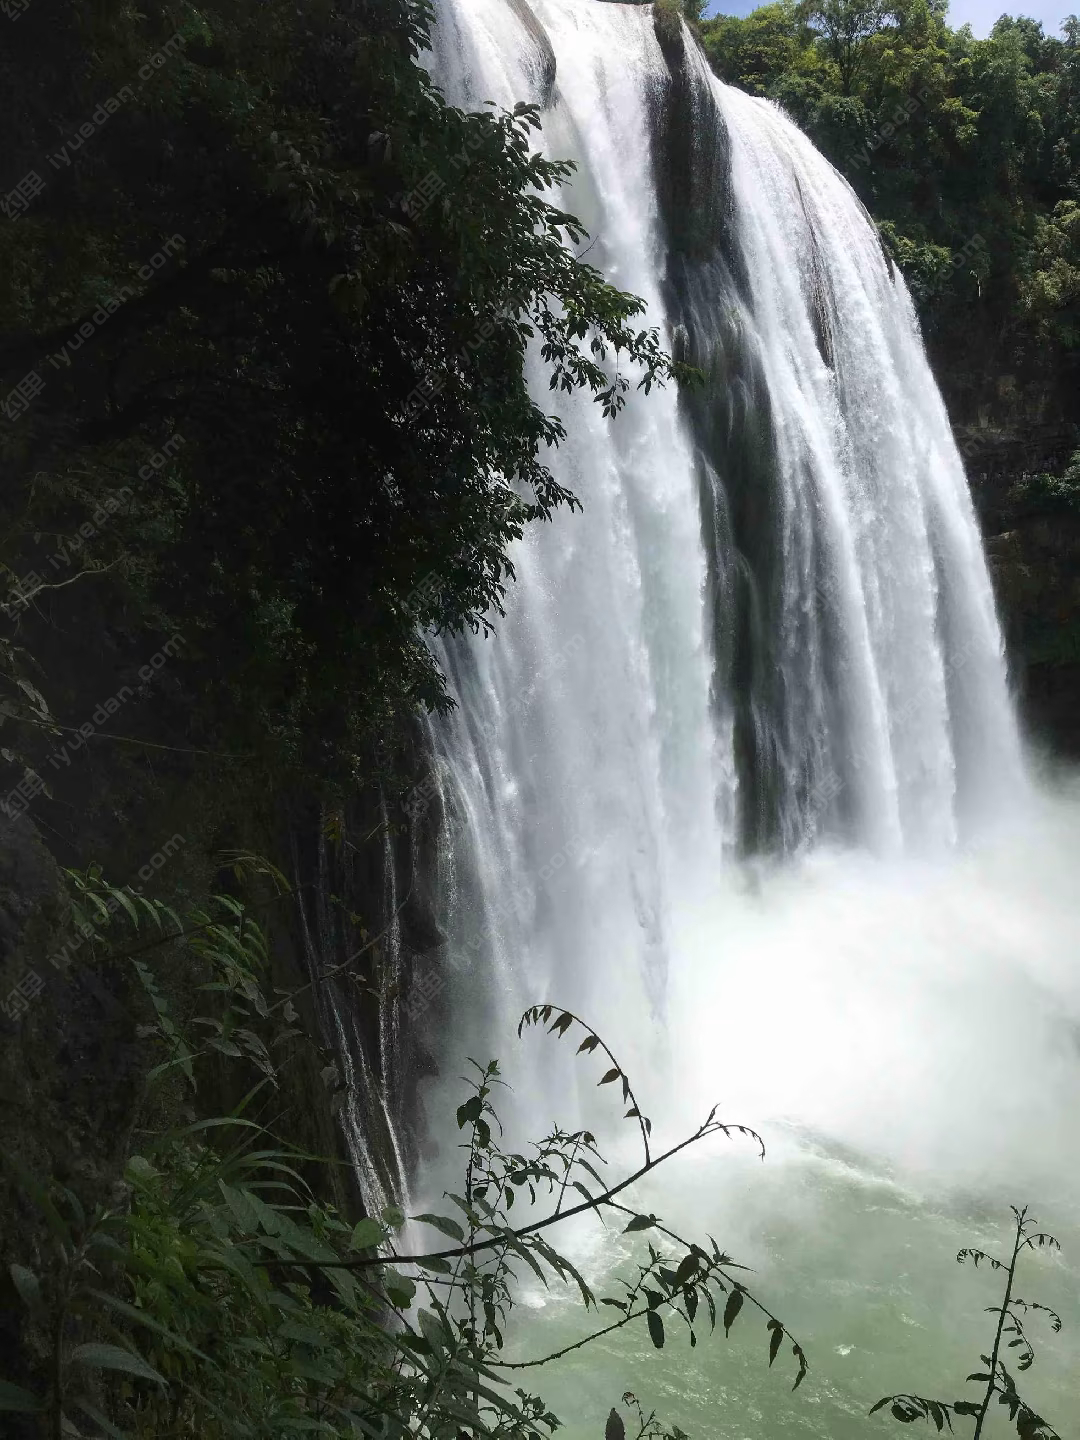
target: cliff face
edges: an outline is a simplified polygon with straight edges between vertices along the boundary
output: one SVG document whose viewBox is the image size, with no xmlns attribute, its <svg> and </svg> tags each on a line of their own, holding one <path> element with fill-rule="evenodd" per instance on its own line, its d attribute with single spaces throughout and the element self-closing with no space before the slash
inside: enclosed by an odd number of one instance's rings
<svg viewBox="0 0 1080 1440">
<path fill-rule="evenodd" d="M 1027 728 L 1037 743 L 1070 758 L 1080 756 L 1080 513 L 1061 507 L 1048 507 L 1030 492 L 1032 476 L 1061 474 L 1080 443 L 1080 430 L 1063 421 L 1047 424 L 1013 415 L 1008 428 L 993 429 L 987 424 L 957 427 L 957 440 L 965 459 L 982 525 L 1008 648 L 1011 672 Z"/>
</svg>

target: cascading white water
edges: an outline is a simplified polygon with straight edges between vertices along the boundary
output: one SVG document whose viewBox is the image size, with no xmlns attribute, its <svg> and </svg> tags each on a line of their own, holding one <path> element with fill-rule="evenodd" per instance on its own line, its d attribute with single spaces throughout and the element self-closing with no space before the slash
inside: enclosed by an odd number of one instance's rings
<svg viewBox="0 0 1080 1440">
<path fill-rule="evenodd" d="M 653 1006 L 661 1003 L 670 917 L 675 897 L 721 861 L 732 776 L 730 742 L 715 734 L 710 707 L 711 664 L 703 602 L 705 567 L 691 440 L 680 423 L 676 395 L 668 389 L 612 426 L 588 402 L 564 407 L 568 438 L 557 460 L 561 477 L 584 501 L 584 515 L 563 515 L 518 547 L 513 604 L 497 645 L 455 648 L 443 656 L 461 707 L 439 741 L 465 834 L 458 854 L 475 887 L 459 924 L 487 935 L 507 1015 L 530 995 L 553 988 L 586 1008 L 596 1003 L 593 982 L 609 984 L 611 976 L 583 964 L 584 957 L 607 954 Z M 589 256 L 615 283 L 644 297 L 659 321 L 662 251 L 651 170 L 647 76 L 662 62 L 650 26 L 622 8 L 563 5 L 536 11 L 558 43 L 559 100 L 545 117 L 545 140 L 554 153 L 580 156 L 579 176 L 562 201 L 585 221 L 596 240 Z M 474 54 L 498 56 L 484 72 L 500 101 L 511 102 L 540 70 L 535 39 L 503 1 L 467 9 Z M 471 92 L 460 82 L 450 92 L 464 99 Z"/>
<path fill-rule="evenodd" d="M 949 1178 L 1008 1177 L 956 1139 L 955 1126 L 992 1144 L 994 1107 L 1018 1134 L 1029 1112 L 1010 1103 L 998 1058 L 1019 1015 L 1031 1022 L 1019 1050 L 1047 1085 L 1076 1073 L 1076 982 L 1059 962 L 1069 931 L 1060 867 L 1017 878 L 1013 908 L 990 903 L 1010 871 L 995 835 L 1008 822 L 1037 846 L 1038 810 L 1026 782 L 986 563 L 962 467 L 904 287 L 853 191 L 777 108 L 718 83 L 690 38 L 670 52 L 658 42 L 650 6 L 572 0 L 441 0 L 434 69 L 449 98 L 460 105 L 541 103 L 544 149 L 579 166 L 560 202 L 590 230 L 589 262 L 649 304 L 649 319 L 709 374 L 705 392 L 682 402 L 672 389 L 637 400 L 612 424 L 581 396 L 559 406 L 568 438 L 551 463 L 585 508 L 532 531 L 514 551 L 517 579 L 496 636 L 440 649 L 458 709 L 431 732 L 444 782 L 447 961 L 459 978 L 446 1060 L 455 1068 L 466 1053 L 505 1053 L 523 1006 L 546 998 L 590 1016 L 636 1071 L 669 1088 L 690 1120 L 733 1084 L 750 1123 L 786 1116 L 789 1159 L 842 1142 L 914 1170 L 965 1155 Z M 663 146 L 676 92 L 712 198 L 691 243 L 674 242 Z M 573 1071 L 538 1050 L 514 1063 L 524 1123 L 574 1122 Z M 1004 982 L 1017 916 L 1043 908 L 1029 971 Z M 1060 1144 L 1077 1129 L 1060 1116 L 1038 1135 Z M 948 1048 L 957 1037 L 970 1074 L 957 1084 Z M 1069 816 L 1055 820 L 1054 845 L 1074 843 Z M 1025 1107 L 1040 1091 L 1034 1080 L 1021 1086 Z M 552 403 L 537 362 L 536 393 Z"/>
<path fill-rule="evenodd" d="M 771 408 L 776 484 L 774 650 L 781 678 L 775 724 L 783 794 L 795 795 L 806 778 L 829 789 L 832 775 L 850 780 L 855 839 L 892 853 L 953 844 L 974 810 L 995 813 L 1018 789 L 1021 764 L 989 580 L 961 462 L 920 342 L 911 303 L 901 279 L 887 267 L 875 230 L 847 185 L 778 109 L 712 81 L 730 145 L 738 243 L 747 275 L 738 324 L 759 361 Z M 720 476 L 723 484 L 737 487 L 739 476 Z"/>
<path fill-rule="evenodd" d="M 563 407 L 569 437 L 554 464 L 585 507 L 528 536 L 514 556 L 518 579 L 499 638 L 444 653 L 460 709 L 438 739 L 463 832 L 458 845 L 459 940 L 480 926 L 490 938 L 495 973 L 511 1004 L 554 987 L 567 1003 L 594 1004 L 596 985 L 642 985 L 655 1007 L 662 1003 L 672 917 L 726 862 L 751 806 L 769 806 L 781 849 L 839 835 L 887 854 L 952 846 L 980 807 L 993 813 L 1022 790 L 1020 756 L 990 584 L 961 462 L 923 352 L 910 301 L 852 190 L 776 108 L 719 84 L 691 46 L 685 60 L 713 107 L 697 123 L 722 127 L 729 138 L 734 238 L 742 279 L 705 295 L 692 316 L 672 315 L 665 304 L 665 233 L 654 178 L 654 104 L 669 72 L 647 9 L 587 0 L 535 0 L 531 25 L 509 0 L 464 0 L 441 11 L 440 72 L 451 98 L 463 103 L 532 99 L 555 67 L 544 113 L 545 147 L 578 162 L 578 175 L 560 202 L 583 218 L 594 238 L 589 257 L 617 284 L 645 298 L 653 324 L 722 325 L 760 374 L 771 459 L 768 476 L 741 474 L 738 454 L 712 466 L 724 510 L 759 510 L 744 544 L 737 522 L 710 549 L 703 535 L 699 438 L 670 388 L 610 423 L 584 399 Z M 741 684 L 717 656 L 707 576 L 747 574 L 749 645 L 761 648 L 739 747 L 730 692 Z M 765 770 L 772 776 L 768 799 L 750 799 Z"/>
</svg>

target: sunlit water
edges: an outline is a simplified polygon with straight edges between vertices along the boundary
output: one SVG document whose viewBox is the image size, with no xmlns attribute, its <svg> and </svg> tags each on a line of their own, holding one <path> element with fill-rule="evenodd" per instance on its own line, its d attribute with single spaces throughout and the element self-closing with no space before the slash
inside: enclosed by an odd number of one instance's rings
<svg viewBox="0 0 1080 1440">
<path fill-rule="evenodd" d="M 690 1434 L 765 1440 L 799 1436 L 840 1439 L 886 1432 L 896 1422 L 866 1412 L 884 1394 L 910 1390 L 950 1401 L 979 1394 L 963 1382 L 987 1348 L 1000 1286 L 995 1276 L 954 1263 L 961 1245 L 1006 1250 L 1009 1203 L 1028 1204 L 1063 1244 L 1062 1254 L 1027 1259 L 1016 1293 L 1055 1307 L 1065 1323 L 1059 1335 L 1033 1324 L 1038 1358 L 1021 1391 L 1065 1436 L 1075 1433 L 1080 1407 L 1080 984 L 1075 863 L 1080 843 L 1080 790 L 1075 781 L 1030 808 L 1006 835 L 932 867 L 900 866 L 835 854 L 752 878 L 745 872 L 687 925 L 685 965 L 678 966 L 666 1062 L 642 1061 L 644 1102 L 664 1140 L 682 1138 L 720 1100 L 722 1117 L 755 1125 L 767 1141 L 764 1163 L 748 1142 L 708 1139 L 639 1188 L 633 1201 L 691 1239 L 708 1235 L 754 1270 L 747 1283 L 806 1345 L 812 1369 L 797 1394 L 789 1393 L 795 1366 L 783 1352 L 769 1371 L 765 1322 L 745 1308 L 729 1339 L 705 1334 L 694 1351 L 676 1330 L 659 1356 L 643 1328 L 621 1333 L 530 1376 L 575 1436 L 600 1435 L 609 1409 L 627 1389 Z M 551 1353 L 589 1333 L 577 1293 L 543 1292 L 530 1283 L 514 1347 L 521 1357 Z M 616 1295 L 615 1274 L 633 1275 L 633 1237 L 604 1234 L 593 1222 L 572 1233 L 570 1250 L 600 1292 Z M 598 1068 L 537 1038 L 551 1068 L 550 1093 L 574 1093 L 569 1071 Z M 618 1160 L 636 1163 L 629 1132 Z M 610 1133 L 596 1104 L 587 1118 Z M 1009 1434 L 1003 1415 L 986 1434 Z M 622 1059 L 633 1074 L 639 1057 L 631 1049 Z"/>
<path fill-rule="evenodd" d="M 708 1233 L 754 1269 L 753 1287 L 805 1343 L 813 1371 L 794 1397 L 790 1356 L 768 1369 L 765 1323 L 744 1312 L 729 1340 L 705 1338 L 693 1353 L 677 1337 L 659 1358 L 644 1331 L 623 1332 L 529 1377 L 577 1435 L 596 1435 L 625 1388 L 692 1435 L 849 1437 L 895 1425 L 865 1412 L 881 1393 L 905 1389 L 957 1399 L 985 1341 L 993 1281 L 953 1263 L 959 1245 L 1000 1240 L 1008 1202 L 1029 1202 L 1065 1243 L 1064 1258 L 1034 1260 L 1024 1290 L 1062 1311 L 1067 1330 L 1043 1344 L 1026 1390 L 1064 1433 L 1078 1414 L 1080 1016 L 1075 879 L 1080 802 L 1070 780 L 1026 781 L 988 576 L 965 479 L 905 292 L 851 190 L 778 111 L 717 83 L 691 44 L 677 70 L 697 136 L 706 137 L 704 204 L 719 195 L 706 240 L 677 274 L 667 250 L 657 146 L 672 78 L 646 7 L 552 0 L 443 0 L 434 72 L 457 103 L 539 101 L 545 149 L 580 166 L 561 203 L 581 216 L 595 239 L 588 260 L 648 302 L 650 318 L 710 375 L 704 398 L 682 406 L 671 389 L 635 402 L 613 426 L 585 401 L 563 406 L 569 441 L 551 463 L 585 503 L 516 547 L 516 580 L 497 638 L 440 650 L 459 709 L 431 734 L 443 781 L 442 881 L 453 1024 L 434 1040 L 449 1078 L 469 1055 L 500 1055 L 516 1088 L 503 1107 L 517 1141 L 557 1120 L 598 1130 L 616 1167 L 633 1164 L 633 1127 L 615 1119 L 592 1060 L 553 1040 L 512 1038 L 523 1006 L 546 998 L 587 1014 L 627 1065 L 662 1142 L 693 1130 L 713 1105 L 765 1135 L 767 1161 L 715 1138 L 675 1161 L 637 1199 L 692 1236 Z M 556 1351 L 587 1331 L 573 1298 L 526 1289 L 512 1344 L 520 1355 Z M 599 1285 L 629 1250 L 628 1242 L 583 1225 L 565 1238 Z M 433 1134 L 447 1134 L 459 1091 L 444 1078 L 429 1094 Z M 424 1183 L 437 1191 L 445 1154 Z"/>
</svg>

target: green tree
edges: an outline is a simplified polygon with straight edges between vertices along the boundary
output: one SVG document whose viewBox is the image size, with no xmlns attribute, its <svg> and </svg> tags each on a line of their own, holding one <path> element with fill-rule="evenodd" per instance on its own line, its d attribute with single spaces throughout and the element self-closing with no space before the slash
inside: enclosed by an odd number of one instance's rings
<svg viewBox="0 0 1080 1440">
<path fill-rule="evenodd" d="M 1046 36 L 1037 22 L 1002 17 L 987 40 L 976 40 L 969 29 L 950 30 L 941 0 L 898 0 L 886 8 L 844 3 L 816 10 L 786 5 L 766 5 L 742 19 L 721 16 L 704 24 L 704 44 L 712 65 L 724 79 L 779 101 L 850 181 L 879 225 L 884 243 L 910 283 L 954 418 L 972 423 L 993 404 L 1003 425 L 1022 425 L 1028 416 L 1075 421 L 1080 324 L 1073 211 L 1080 188 L 1079 28 L 1074 18 L 1064 24 L 1065 39 Z M 1011 376 L 1013 400 L 1004 401 L 998 382 Z"/>
<path fill-rule="evenodd" d="M 761 6 L 744 17 L 720 15 L 707 23 L 703 37 L 705 50 L 716 73 L 729 82 L 754 93 L 767 94 L 779 75 L 789 81 L 818 74 L 818 92 L 824 67 L 814 48 L 814 34 L 795 0 L 777 0 L 772 4 Z"/>
<path fill-rule="evenodd" d="M 895 13 L 885 0 L 810 0 L 804 11 L 808 23 L 821 35 L 826 53 L 836 66 L 842 94 L 847 96 L 852 94 L 855 81 L 861 70 L 866 44 L 870 37 L 877 34 Z"/>
<path fill-rule="evenodd" d="M 34 374 L 44 387 L 0 422 L 7 574 L 18 578 L 35 567 L 35 535 L 70 532 L 120 484 L 131 493 L 79 587 L 42 586 L 36 608 L 15 615 L 26 646 L 69 625 L 90 646 L 105 630 L 122 651 L 145 629 L 185 635 L 186 743 L 261 757 L 279 773 L 344 781 L 377 768 L 379 746 L 419 709 L 447 704 L 441 675 L 420 632 L 480 628 L 498 611 L 512 570 L 506 549 L 528 524 L 576 502 L 548 465 L 564 427 L 525 388 L 524 356 L 533 347 L 557 392 L 585 391 L 614 417 L 634 383 L 645 391 L 671 373 L 655 334 L 636 325 L 642 306 L 574 255 L 587 244 L 581 225 L 555 203 L 569 167 L 533 152 L 536 109 L 468 114 L 447 105 L 420 64 L 432 16 L 427 0 L 346 0 L 300 8 L 281 0 L 159 0 L 136 9 L 118 0 L 42 0 L 4 32 L 0 79 L 11 113 L 6 157 L 13 179 L 33 171 L 47 183 L 22 212 L 0 222 L 0 267 L 14 279 L 0 294 L 0 394 L 11 396 Z"/>
</svg>

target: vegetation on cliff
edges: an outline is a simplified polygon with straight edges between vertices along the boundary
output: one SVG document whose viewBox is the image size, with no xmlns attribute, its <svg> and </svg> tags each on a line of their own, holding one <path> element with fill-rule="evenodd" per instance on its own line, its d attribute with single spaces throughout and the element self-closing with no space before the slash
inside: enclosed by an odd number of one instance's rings
<svg viewBox="0 0 1080 1440">
<path fill-rule="evenodd" d="M 673 374 L 634 297 L 618 292 L 579 254 L 589 241 L 557 201 L 566 167 L 533 151 L 534 110 L 467 114 L 446 104 L 419 60 L 432 18 L 427 0 L 338 0 L 334 3 L 34 0 L 0 19 L 0 103 L 5 141 L 0 228 L 0 513 L 0 942 L 2 1143 L 95 1211 L 121 1176 L 146 1072 L 147 993 L 137 971 L 96 951 L 82 933 L 56 862 L 83 870 L 96 860 L 151 899 L 212 916 L 214 894 L 260 903 L 273 983 L 298 991 L 349 955 L 360 1028 L 375 1047 L 408 982 L 386 962 L 381 930 L 387 856 L 409 845 L 398 790 L 411 782 L 407 742 L 416 717 L 446 704 L 442 678 L 420 633 L 483 627 L 512 575 L 507 546 L 529 524 L 575 502 L 545 463 L 562 426 L 525 388 L 525 349 L 538 353 L 555 390 L 587 392 L 612 416 L 636 384 L 645 391 Z M 349 1158 L 324 1082 L 333 1060 L 308 1047 L 282 1077 L 282 1134 L 303 1152 Z M 0 1343 L 13 1352 L 23 1329 L 6 1268 L 40 1243 L 33 1219 L 4 1175 Z M 256 849 L 290 870 L 294 893 L 256 897 L 229 857 Z M 162 1002 L 182 1010 L 195 974 L 174 946 L 147 961 Z M 419 898 L 405 884 L 393 918 L 406 944 L 437 944 Z M 321 1198 L 356 1208 L 356 1184 L 342 1163 L 320 1175 Z M 320 1027 L 309 990 L 296 1004 L 312 1034 Z"/>
<path fill-rule="evenodd" d="M 720 78 L 780 103 L 854 186 L 912 289 L 955 424 L 989 418 L 997 424 L 1080 419 L 1080 20 L 1066 18 L 1060 40 L 1029 19 L 1002 16 L 986 41 L 948 25 L 945 0 L 820 0 L 778 0 L 743 17 L 721 15 L 702 24 L 704 49 Z"/>
<path fill-rule="evenodd" d="M 674 1328 L 694 1345 L 720 1322 L 728 1335 L 742 1312 L 758 1312 L 771 1366 L 785 1350 L 798 1385 L 808 1369 L 802 1347 L 745 1284 L 745 1270 L 712 1241 L 685 1241 L 657 1217 L 632 1209 L 632 1186 L 684 1149 L 716 1135 L 756 1134 L 708 1115 L 688 1137 L 658 1154 L 629 1077 L 599 1035 L 572 1014 L 544 1004 L 527 1011 L 520 1024 L 578 1038 L 582 1063 L 605 1066 L 599 1084 L 611 1086 L 641 1135 L 641 1162 L 615 1180 L 590 1132 L 555 1129 L 516 1152 L 505 1148 L 495 1102 L 503 1082 L 497 1062 L 477 1065 L 456 1118 L 465 1154 L 460 1194 L 446 1194 L 446 1213 L 422 1213 L 408 1233 L 400 1208 L 357 1219 L 329 1202 L 325 1162 L 277 1139 L 282 1075 L 311 1044 L 297 1009 L 299 990 L 271 991 L 266 937 L 251 913 L 227 893 L 183 915 L 94 873 L 71 875 L 77 918 L 96 965 L 134 968 L 143 991 L 148 1068 L 118 1177 L 96 1205 L 55 1176 L 35 1177 L 12 1155 L 0 1150 L 19 1200 L 37 1221 L 31 1244 L 9 1268 L 25 1330 L 21 1352 L 6 1355 L 0 1382 L 0 1413 L 18 1435 L 160 1437 L 196 1434 L 221 1440 L 292 1435 L 538 1439 L 561 1423 L 545 1403 L 522 1387 L 532 1370 L 557 1356 L 507 1358 L 505 1337 L 516 1283 L 525 1275 L 576 1286 L 594 1327 L 571 1350 L 641 1321 L 658 1351 Z M 551 1240 L 567 1220 L 590 1212 L 645 1241 L 628 1277 L 601 1298 Z M 160 982 L 162 970 L 188 967 L 193 983 L 180 1004 L 169 1002 Z M 224 1114 L 213 1109 L 223 1065 L 236 1100 Z M 408 1241 L 433 1230 L 442 1238 L 437 1249 Z"/>
<path fill-rule="evenodd" d="M 1076 446 L 1080 440 L 1080 23 L 1074 15 L 1062 21 L 1063 38 L 1046 35 L 1037 21 L 1003 15 L 984 41 L 949 25 L 945 0 L 777 0 L 742 17 L 723 15 L 701 22 L 700 33 L 712 67 L 727 82 L 779 102 L 847 178 L 877 224 L 885 248 L 906 278 L 961 447 L 987 533 L 1012 659 L 1030 723 L 1060 749 L 1080 754 L 1080 528 L 1073 503 Z"/>
<path fill-rule="evenodd" d="M 431 16 L 425 0 L 364 0 L 302 8 L 282 3 L 62 4 L 39 0 L 0 36 L 6 175 L 0 258 L 10 280 L 0 296 L 0 442 L 8 477 L 2 501 L 8 624 L 33 656 L 43 630 L 106 628 L 129 653 L 177 635 L 187 745 L 248 756 L 322 785 L 377 770 L 379 740 L 416 709 L 444 704 L 441 680 L 419 630 L 477 628 L 498 605 L 511 572 L 506 547 L 527 523 L 573 501 L 544 461 L 562 426 L 531 399 L 522 376 L 526 345 L 535 336 L 555 388 L 589 390 L 610 414 L 624 403 L 627 361 L 646 389 L 669 372 L 654 335 L 633 325 L 642 308 L 573 254 L 585 239 L 578 222 L 549 202 L 568 169 L 529 148 L 536 111 L 464 113 L 446 105 L 418 60 Z M 56 544 L 72 534 L 87 544 L 55 563 Z M 9 707 L 22 704 L 19 677 L 9 665 Z"/>
</svg>

